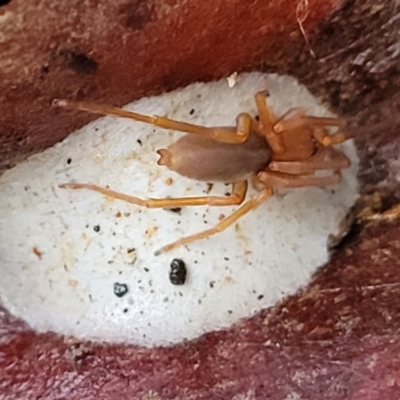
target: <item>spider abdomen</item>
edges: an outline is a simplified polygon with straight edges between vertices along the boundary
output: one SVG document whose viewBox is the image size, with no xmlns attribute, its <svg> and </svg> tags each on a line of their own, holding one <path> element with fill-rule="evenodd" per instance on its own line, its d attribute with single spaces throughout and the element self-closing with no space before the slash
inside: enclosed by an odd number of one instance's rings
<svg viewBox="0 0 400 400">
<path fill-rule="evenodd" d="M 264 138 L 255 133 L 251 133 L 249 137 L 244 143 L 238 144 L 217 142 L 210 138 L 205 136 L 195 135 L 185 135 L 167 149 L 163 149 L 158 151 L 161 157 L 158 163 L 166 166 L 183 176 L 200 181 L 215 182 L 234 182 L 247 179 L 250 175 L 263 169 L 269 164 L 272 154 L 271 150 Z"/>
</svg>

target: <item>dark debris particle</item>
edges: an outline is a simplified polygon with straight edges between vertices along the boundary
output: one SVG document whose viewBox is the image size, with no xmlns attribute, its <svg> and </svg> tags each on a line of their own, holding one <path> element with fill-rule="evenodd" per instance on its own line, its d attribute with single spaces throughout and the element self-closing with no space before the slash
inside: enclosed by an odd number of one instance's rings
<svg viewBox="0 0 400 400">
<path fill-rule="evenodd" d="M 123 311 L 123 313 L 126 313 L 130 310 L 128 308 L 124 308 Z"/>
<path fill-rule="evenodd" d="M 137 143 L 141 146 L 142 146 L 142 141 L 139 139 L 137 139 Z"/>
<path fill-rule="evenodd" d="M 149 272 L 149 268 L 145 267 L 143 268 L 145 272 Z"/>
<path fill-rule="evenodd" d="M 193 115 L 195 111 L 195 109 L 191 109 L 189 113 L 191 115 Z"/>
<path fill-rule="evenodd" d="M 136 249 L 134 248 L 128 248 L 127 251 L 128 254 L 130 254 L 134 252 L 135 252 Z"/>
<path fill-rule="evenodd" d="M 114 294 L 118 297 L 122 297 L 127 294 L 129 290 L 127 285 L 128 284 L 115 282 L 114 285 Z"/>
<path fill-rule="evenodd" d="M 210 281 L 209 284 L 210 288 L 214 288 L 215 281 Z"/>
<path fill-rule="evenodd" d="M 100 226 L 99 225 L 95 225 L 93 228 L 93 229 L 95 232 L 99 232 L 100 230 Z"/>
<path fill-rule="evenodd" d="M 258 300 L 262 300 L 264 297 L 264 295 L 259 295 L 257 298 Z"/>
<path fill-rule="evenodd" d="M 70 158 L 67 159 L 67 164 L 70 165 L 72 161 L 72 159 Z"/>
<path fill-rule="evenodd" d="M 184 284 L 186 280 L 187 272 L 186 266 L 183 260 L 179 259 L 173 259 L 170 264 L 170 269 L 169 278 L 170 282 L 174 285 L 182 285 Z"/>
<path fill-rule="evenodd" d="M 172 208 L 164 208 L 165 210 L 176 213 L 180 213 L 182 210 L 182 208 L 180 207 L 176 207 Z"/>
<path fill-rule="evenodd" d="M 229 257 L 224 257 L 225 262 L 226 261 L 229 261 Z"/>
</svg>

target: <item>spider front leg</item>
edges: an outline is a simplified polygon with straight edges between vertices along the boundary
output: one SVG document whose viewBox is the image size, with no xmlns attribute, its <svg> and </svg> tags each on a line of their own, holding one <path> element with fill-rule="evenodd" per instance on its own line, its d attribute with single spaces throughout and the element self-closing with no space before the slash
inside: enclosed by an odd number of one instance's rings
<svg viewBox="0 0 400 400">
<path fill-rule="evenodd" d="M 290 130 L 301 129 L 305 127 L 310 128 L 315 139 L 325 147 L 341 143 L 347 139 L 346 135 L 341 131 L 346 125 L 345 120 L 339 118 L 321 117 L 308 116 L 303 108 L 293 108 L 286 113 L 274 124 L 273 128 L 274 132 L 279 133 Z M 338 132 L 331 134 L 325 128 L 330 126 L 338 128 Z"/>
<path fill-rule="evenodd" d="M 53 106 L 67 108 L 72 108 L 104 115 L 108 115 L 132 119 L 138 121 L 143 122 L 166 129 L 174 130 L 194 134 L 206 135 L 219 142 L 230 143 L 242 143 L 247 140 L 254 121 L 252 117 L 246 113 L 239 114 L 237 118 L 235 127 L 206 127 L 183 122 L 159 116 L 149 116 L 125 110 L 121 108 L 99 105 L 87 102 L 77 102 L 66 100 L 59 100 L 57 99 L 53 101 Z"/>
</svg>

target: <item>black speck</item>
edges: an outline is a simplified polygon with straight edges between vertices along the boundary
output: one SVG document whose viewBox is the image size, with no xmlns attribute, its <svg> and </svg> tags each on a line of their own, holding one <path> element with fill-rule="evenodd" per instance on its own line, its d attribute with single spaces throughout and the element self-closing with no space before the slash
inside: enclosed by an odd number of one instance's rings
<svg viewBox="0 0 400 400">
<path fill-rule="evenodd" d="M 195 111 L 194 109 L 191 109 L 189 113 L 191 115 L 193 115 Z"/>
<path fill-rule="evenodd" d="M 209 284 L 210 288 L 214 288 L 215 281 L 210 281 Z"/>
<path fill-rule="evenodd" d="M 262 300 L 264 297 L 264 295 L 259 295 L 257 298 L 258 300 Z"/>
<path fill-rule="evenodd" d="M 187 272 L 186 266 L 183 260 L 179 259 L 173 259 L 170 264 L 169 281 L 174 285 L 182 285 L 184 284 L 186 280 Z"/>
<path fill-rule="evenodd" d="M 128 308 L 124 308 L 123 311 L 123 313 L 127 313 L 129 311 Z"/>
<path fill-rule="evenodd" d="M 137 249 L 134 248 L 128 248 L 127 251 L 128 255 L 129 254 L 133 252 Z"/>
<path fill-rule="evenodd" d="M 179 215 L 182 209 L 181 207 L 176 207 L 174 208 L 164 208 L 165 210 L 170 211 L 175 213 L 179 213 Z"/>
<path fill-rule="evenodd" d="M 259 121 L 260 120 L 259 115 L 256 115 L 255 118 L 256 121 Z"/>
<path fill-rule="evenodd" d="M 127 284 L 123 283 L 119 283 L 118 282 L 114 283 L 114 294 L 118 297 L 122 297 L 127 294 L 129 290 Z"/>
<path fill-rule="evenodd" d="M 114 261 L 113 260 L 109 260 L 108 259 L 107 264 L 109 264 L 109 265 L 114 263 Z"/>
<path fill-rule="evenodd" d="M 226 311 L 230 314 L 232 314 L 232 310 L 228 310 Z"/>
<path fill-rule="evenodd" d="M 229 192 L 225 192 L 224 195 L 228 197 L 231 195 Z"/>
<path fill-rule="evenodd" d="M 149 272 L 149 269 L 146 267 L 143 268 L 145 272 Z"/>
<path fill-rule="evenodd" d="M 70 165 L 72 161 L 72 159 L 70 158 L 67 159 L 67 164 Z"/>
<path fill-rule="evenodd" d="M 97 132 L 98 130 L 98 128 L 95 128 L 94 131 Z"/>
<path fill-rule="evenodd" d="M 141 146 L 142 146 L 142 141 L 139 139 L 137 139 L 137 143 Z"/>
<path fill-rule="evenodd" d="M 99 225 L 95 225 L 93 228 L 93 229 L 95 232 L 99 232 L 100 230 L 100 226 Z"/>
<path fill-rule="evenodd" d="M 224 257 L 225 262 L 226 261 L 229 261 L 229 257 Z"/>
</svg>

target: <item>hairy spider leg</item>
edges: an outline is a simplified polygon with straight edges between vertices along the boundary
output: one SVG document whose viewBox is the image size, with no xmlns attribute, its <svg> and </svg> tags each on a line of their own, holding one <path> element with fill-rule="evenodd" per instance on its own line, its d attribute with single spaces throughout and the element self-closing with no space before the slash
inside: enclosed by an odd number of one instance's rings
<svg viewBox="0 0 400 400">
<path fill-rule="evenodd" d="M 173 208 L 187 206 L 196 206 L 207 205 L 218 206 L 237 205 L 242 203 L 246 195 L 248 185 L 247 181 L 240 181 L 232 184 L 232 193 L 228 196 L 211 196 L 195 197 L 179 198 L 143 199 L 118 192 L 89 183 L 67 183 L 59 185 L 60 188 L 81 189 L 86 189 L 98 192 L 106 196 L 140 206 L 150 208 Z"/>
<path fill-rule="evenodd" d="M 230 215 L 222 220 L 217 225 L 212 228 L 206 230 L 180 239 L 163 247 L 154 253 L 156 256 L 162 253 L 170 251 L 178 247 L 189 244 L 191 242 L 206 238 L 221 232 L 225 230 L 233 224 L 240 218 L 249 212 L 257 207 L 271 197 L 273 193 L 272 188 L 267 187 L 256 196 L 246 202 L 242 205 Z"/>
<path fill-rule="evenodd" d="M 117 107 L 105 106 L 87 102 L 77 102 L 66 100 L 55 99 L 52 106 L 67 108 L 72 108 L 104 115 L 109 115 L 132 119 L 138 121 L 154 125 L 163 128 L 189 133 L 207 135 L 216 141 L 227 143 L 244 143 L 247 139 L 255 121 L 248 113 L 242 113 L 237 116 L 236 123 L 236 127 L 206 127 L 178 121 L 164 117 L 158 116 L 149 116 L 125 110 Z"/>
</svg>

